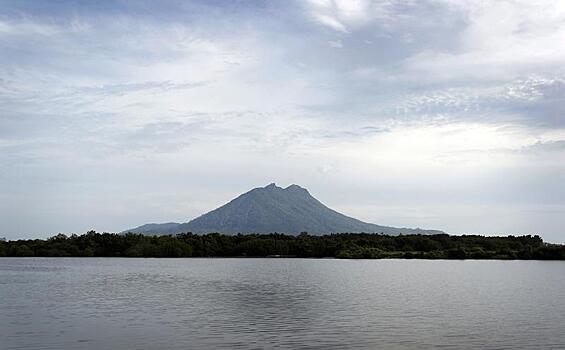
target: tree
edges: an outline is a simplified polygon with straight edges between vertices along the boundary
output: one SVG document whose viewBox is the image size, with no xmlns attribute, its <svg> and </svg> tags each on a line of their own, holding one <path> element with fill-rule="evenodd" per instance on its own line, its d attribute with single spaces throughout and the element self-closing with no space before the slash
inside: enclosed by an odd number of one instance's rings
<svg viewBox="0 0 565 350">
<path fill-rule="evenodd" d="M 24 245 L 20 245 L 14 246 L 10 255 L 12 256 L 19 257 L 32 257 L 34 256 L 34 252 L 28 245 L 22 244 Z"/>
</svg>

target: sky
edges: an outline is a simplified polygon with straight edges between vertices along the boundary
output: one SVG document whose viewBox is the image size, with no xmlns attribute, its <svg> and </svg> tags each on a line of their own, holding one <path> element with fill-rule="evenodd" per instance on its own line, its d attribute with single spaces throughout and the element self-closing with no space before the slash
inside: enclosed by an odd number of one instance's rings
<svg viewBox="0 0 565 350">
<path fill-rule="evenodd" d="M 89 230 L 116 232 L 150 222 L 185 222 L 214 208 L 251 189 L 275 182 L 280 186 L 301 185 L 323 203 L 350 216 L 381 225 L 440 229 L 453 234 L 539 234 L 548 242 L 565 243 L 565 2 L 549 0 L 392 0 L 218 1 L 0 1 L 0 238 L 45 238 L 57 233 L 83 233 Z"/>
</svg>

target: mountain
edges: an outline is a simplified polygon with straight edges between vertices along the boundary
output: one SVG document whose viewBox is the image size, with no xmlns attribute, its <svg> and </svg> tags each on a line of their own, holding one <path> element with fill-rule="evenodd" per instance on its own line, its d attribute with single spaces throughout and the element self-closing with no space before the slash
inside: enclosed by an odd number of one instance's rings
<svg viewBox="0 0 565 350">
<path fill-rule="evenodd" d="M 143 225 L 131 230 L 126 231 L 129 232 L 133 232 L 137 233 L 146 234 L 165 233 L 170 231 L 171 233 L 176 232 L 177 227 L 181 224 L 178 223 L 171 222 L 167 223 L 160 224 L 152 223 Z"/>
<path fill-rule="evenodd" d="M 124 232 L 161 235 L 188 232 L 199 234 L 218 232 L 227 234 L 246 233 L 274 233 L 298 234 L 305 231 L 311 234 L 346 233 L 381 233 L 394 235 L 401 234 L 432 234 L 443 233 L 443 231 L 387 227 L 364 222 L 342 214 L 329 208 L 310 195 L 309 191 L 297 185 L 292 185 L 285 188 L 278 187 L 273 183 L 265 187 L 256 188 L 239 196 L 228 203 L 216 209 L 186 223 L 147 224 Z"/>
</svg>

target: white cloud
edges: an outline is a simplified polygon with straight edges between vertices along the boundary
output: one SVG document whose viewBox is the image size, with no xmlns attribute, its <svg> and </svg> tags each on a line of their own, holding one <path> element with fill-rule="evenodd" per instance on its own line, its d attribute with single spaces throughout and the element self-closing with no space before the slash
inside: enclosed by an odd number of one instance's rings
<svg viewBox="0 0 565 350">
<path fill-rule="evenodd" d="M 348 31 L 345 25 L 343 24 L 338 20 L 330 16 L 322 14 L 316 14 L 315 13 L 314 18 L 322 24 L 327 26 L 335 30 L 340 32 L 347 33 Z"/>
<path fill-rule="evenodd" d="M 359 28 L 373 21 L 381 21 L 383 25 L 388 25 L 390 21 L 395 20 L 391 15 L 391 9 L 397 1 L 344 0 L 330 0 L 326 1 L 314 0 L 307 0 L 306 5 L 308 11 L 314 20 L 339 32 L 346 33 Z"/>
<path fill-rule="evenodd" d="M 427 74 L 436 78 L 456 79 L 467 78 L 486 80 L 513 78 L 539 71 L 564 73 L 562 63 L 565 59 L 565 46 L 561 44 L 565 39 L 565 6 L 560 2 L 534 1 L 445 1 L 451 6 L 466 15 L 468 25 L 459 35 L 459 48 L 453 52 L 423 51 L 406 60 L 407 68 L 415 75 Z"/>
</svg>

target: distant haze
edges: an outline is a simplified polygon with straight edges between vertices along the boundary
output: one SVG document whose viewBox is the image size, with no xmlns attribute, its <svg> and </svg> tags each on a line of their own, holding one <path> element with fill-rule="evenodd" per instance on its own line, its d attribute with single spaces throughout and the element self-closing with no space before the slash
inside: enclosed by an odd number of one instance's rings
<svg viewBox="0 0 565 350">
<path fill-rule="evenodd" d="M 539 234 L 548 242 L 565 242 L 565 18 L 564 1 L 489 0 L 485 1 L 451 0 L 166 1 L 94 2 L 66 1 L 3 1 L 0 13 L 0 235 L 9 239 L 49 236 L 58 233 L 82 233 L 91 230 L 118 232 L 146 222 L 185 222 L 219 206 L 251 188 L 271 182 L 303 185 L 328 207 L 352 217 L 386 226 L 437 228 L 453 234 Z"/>
</svg>

